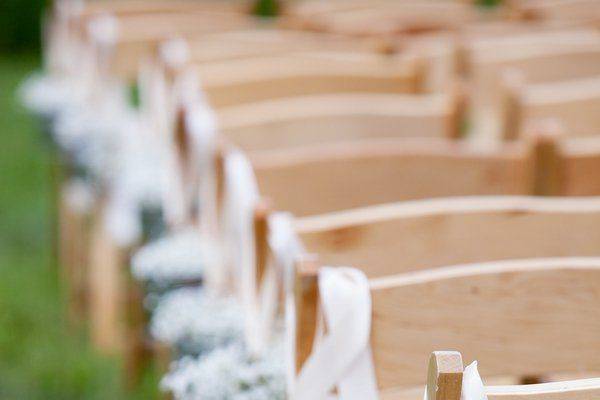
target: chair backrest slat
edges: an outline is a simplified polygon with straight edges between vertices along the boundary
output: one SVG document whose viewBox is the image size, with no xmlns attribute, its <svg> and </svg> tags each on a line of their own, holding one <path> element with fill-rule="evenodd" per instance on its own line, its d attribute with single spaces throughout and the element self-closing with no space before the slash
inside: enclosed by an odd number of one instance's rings
<svg viewBox="0 0 600 400">
<path fill-rule="evenodd" d="M 427 271 L 371 281 L 373 312 L 371 343 L 379 386 L 383 389 L 398 386 L 413 386 L 423 382 L 423 375 L 417 371 L 427 363 L 427 355 L 435 348 L 448 348 L 460 351 L 466 358 L 480 360 L 482 376 L 508 376 L 541 375 L 556 372 L 599 371 L 600 363 L 594 350 L 600 346 L 600 323 L 597 317 L 600 300 L 600 258 L 566 259 L 531 259 L 459 266 Z M 556 347 L 560 345 L 560 351 L 548 351 Z"/>
<path fill-rule="evenodd" d="M 534 168 L 530 148 L 519 144 L 508 144 L 491 151 L 473 148 L 468 145 L 445 140 L 403 140 L 357 141 L 326 146 L 250 153 L 261 192 L 272 199 L 276 209 L 290 211 L 298 217 L 391 202 L 437 197 L 506 194 L 532 194 Z"/>
<path fill-rule="evenodd" d="M 217 108 L 293 96 L 356 92 L 371 93 L 415 93 L 419 90 L 418 73 L 418 64 L 415 58 L 409 57 L 391 60 L 386 60 L 377 55 L 367 54 L 350 55 L 342 53 L 290 53 L 290 54 L 240 59 L 233 62 L 217 62 L 198 65 L 196 69 L 211 105 Z"/>
<path fill-rule="evenodd" d="M 589 256 L 600 256 L 600 199 L 566 199 L 499 196 L 426 200 L 377 206 L 313 217 L 301 218 L 296 221 L 296 229 L 307 251 L 319 255 L 320 262 L 326 265 L 356 265 L 371 278 L 406 272 L 459 264 L 532 257 Z"/>
<path fill-rule="evenodd" d="M 450 137 L 455 136 L 461 122 L 460 107 L 453 107 L 453 102 L 460 100 L 450 96 L 441 94 L 423 95 L 365 94 L 337 94 L 297 97 L 224 108 L 218 111 L 219 124 L 222 134 L 244 150 L 251 151 L 264 150 L 334 142 L 344 140 L 411 137 Z"/>
</svg>

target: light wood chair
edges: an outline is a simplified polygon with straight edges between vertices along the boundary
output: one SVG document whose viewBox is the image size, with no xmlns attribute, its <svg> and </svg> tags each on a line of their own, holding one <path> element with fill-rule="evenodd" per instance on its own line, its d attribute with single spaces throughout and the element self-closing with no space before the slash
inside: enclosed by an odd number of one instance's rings
<svg viewBox="0 0 600 400">
<path fill-rule="evenodd" d="M 484 392 L 489 400 L 536 399 L 555 399 L 558 395 L 562 399 L 594 398 L 600 394 L 600 379 L 596 378 L 565 381 L 555 381 L 546 383 L 530 385 L 514 385 L 492 386 L 484 385 Z M 456 351 L 434 351 L 430 357 L 427 378 L 427 387 L 428 399 L 434 400 L 460 400 L 462 391 L 463 370 L 463 358 L 461 353 Z M 561 350 L 556 350 L 550 353 L 555 354 Z M 485 365 L 478 365 L 485 370 Z"/>
<path fill-rule="evenodd" d="M 417 93 L 420 89 L 420 70 L 418 60 L 410 55 L 390 58 L 368 53 L 358 54 L 327 52 L 299 53 L 251 58 L 229 62 L 208 63 L 195 67 L 210 104 L 217 109 L 222 107 L 286 97 L 332 93 Z"/>
<path fill-rule="evenodd" d="M 316 146 L 248 153 L 256 174 L 261 193 L 272 200 L 275 209 L 289 211 L 299 217 L 392 202 L 438 197 L 504 194 L 522 195 L 541 194 L 543 189 L 536 181 L 537 152 L 542 151 L 543 144 L 512 143 L 490 150 L 473 147 L 467 143 L 444 139 L 404 139 L 359 140 Z"/>
<path fill-rule="evenodd" d="M 565 135 L 572 137 L 580 137 L 597 135 L 600 130 L 600 119 L 596 111 L 600 105 L 600 75 L 588 78 L 576 79 L 552 83 L 526 84 L 522 76 L 516 72 L 507 77 L 503 115 L 505 121 L 511 122 L 503 127 L 503 136 L 507 139 L 512 139 L 519 136 L 532 124 L 541 119 L 555 118 L 560 121 Z"/>
<path fill-rule="evenodd" d="M 326 265 L 351 265 L 364 266 L 363 271 L 371 278 L 450 265 L 532 257 L 600 256 L 600 236 L 596 232 L 600 222 L 600 202 L 598 198 L 554 198 L 501 196 L 432 199 L 390 204 L 297 219 L 294 227 L 307 252 L 319 255 L 319 260 Z"/>
<path fill-rule="evenodd" d="M 105 13 L 113 13 L 117 15 L 148 14 L 188 13 L 209 12 L 215 12 L 222 13 L 226 12 L 241 13 L 239 14 L 247 13 L 251 5 L 251 1 L 244 0 L 206 1 L 201 2 L 186 0 L 153 0 L 149 1 L 143 0 L 103 0 L 101 1 L 86 2 L 82 12 L 82 16 L 87 17 L 93 16 Z"/>
<path fill-rule="evenodd" d="M 254 28 L 259 27 L 256 19 L 246 15 L 222 13 L 185 13 L 159 14 L 137 14 L 117 17 L 113 16 L 117 31 L 117 35 L 112 47 L 110 57 L 111 61 L 110 70 L 114 75 L 128 82 L 134 81 L 139 69 L 139 61 L 151 57 L 153 52 L 162 41 L 174 38 L 191 36 L 196 38 L 200 35 Z M 84 30 L 81 34 L 85 43 L 86 34 Z M 83 23 L 84 28 L 88 25 Z"/>
<path fill-rule="evenodd" d="M 348 93 L 286 98 L 219 109 L 216 114 L 220 132 L 225 138 L 246 151 L 277 149 L 361 139 L 393 138 L 404 137 L 439 137 L 456 138 L 460 136 L 463 120 L 462 98 L 456 94 L 434 94 L 412 95 L 378 94 L 367 93 L 363 94 Z"/>
<path fill-rule="evenodd" d="M 485 134 L 495 137 L 500 137 L 499 129 L 502 124 L 502 110 L 508 91 L 515 90 L 511 87 L 517 85 L 524 88 L 524 83 L 533 84 L 557 83 L 563 81 L 595 77 L 600 69 L 600 37 L 596 31 L 584 29 L 562 29 L 557 31 L 511 35 L 503 38 L 489 38 L 466 40 L 463 45 L 463 53 L 470 87 L 473 125 L 473 132 L 479 135 Z M 506 82 L 506 73 L 519 75 L 516 82 Z"/>
<path fill-rule="evenodd" d="M 513 12 L 516 16 L 530 20 L 565 21 L 577 22 L 579 24 L 588 24 L 592 25 L 600 19 L 600 8 L 597 2 L 590 0 L 553 0 L 549 1 L 537 0 L 528 0 L 524 1 L 509 1 L 508 3 Z"/>
<path fill-rule="evenodd" d="M 600 326 L 596 317 L 600 296 L 596 288 L 600 277 L 600 258 L 558 258 L 511 260 L 481 264 L 467 264 L 386 277 L 370 281 L 372 303 L 371 344 L 377 382 L 382 398 L 422 398 L 422 389 L 412 396 L 401 397 L 404 390 L 424 384 L 422 367 L 427 364 L 427 357 L 435 348 L 453 348 L 466 356 L 480 361 L 482 375 L 486 377 L 540 375 L 558 372 L 577 373 L 584 371 L 598 371 L 600 364 L 592 351 L 600 345 L 598 337 Z M 296 361 L 299 370 L 311 352 L 319 304 L 317 276 L 313 266 L 299 265 L 296 283 L 297 331 Z M 560 351 L 547 351 L 560 343 Z"/>
<path fill-rule="evenodd" d="M 289 211 L 300 217 L 391 202 L 439 197 L 500 194 L 507 195 L 585 196 L 600 194 L 600 184 L 594 172 L 600 162 L 600 142 L 598 138 L 566 139 L 551 124 L 547 127 L 539 127 L 529 139 L 490 148 L 475 146 L 467 142 L 442 139 L 388 139 L 341 142 L 324 145 L 251 152 L 249 156 L 254 166 L 261 193 L 272 199 L 275 209 Z"/>
<path fill-rule="evenodd" d="M 470 4 L 463 2 L 444 1 L 440 2 L 422 1 L 424 2 L 376 2 L 370 5 L 352 4 L 340 7 L 334 6 L 309 9 L 310 3 L 295 13 L 296 19 L 291 20 L 295 25 L 307 29 L 332 32 L 355 36 L 415 33 L 453 29 L 467 23 L 482 19 L 482 15 Z"/>
<path fill-rule="evenodd" d="M 339 51 L 360 52 L 371 51 L 376 52 L 382 49 L 378 40 L 364 40 L 344 37 L 340 35 L 282 29 L 268 26 L 256 29 L 245 29 L 234 31 L 202 35 L 198 38 L 191 36 L 187 38 L 189 49 L 189 63 L 196 64 L 259 56 L 266 56 L 294 52 L 329 51 Z"/>
</svg>

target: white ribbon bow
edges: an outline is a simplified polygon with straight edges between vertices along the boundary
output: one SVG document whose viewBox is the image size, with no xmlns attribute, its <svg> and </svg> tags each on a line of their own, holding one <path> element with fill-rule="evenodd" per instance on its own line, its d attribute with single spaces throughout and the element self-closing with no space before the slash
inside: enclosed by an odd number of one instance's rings
<svg viewBox="0 0 600 400">
<path fill-rule="evenodd" d="M 328 332 L 318 340 L 312 353 L 304 365 L 292 390 L 294 400 L 316 400 L 336 397 L 331 395 L 333 390 L 337 389 L 337 400 L 369 400 L 378 398 L 378 394 L 370 347 L 371 311 L 371 300 L 368 280 L 361 271 L 351 268 L 337 268 L 325 267 L 319 271 L 319 288 L 323 313 Z"/>
</svg>

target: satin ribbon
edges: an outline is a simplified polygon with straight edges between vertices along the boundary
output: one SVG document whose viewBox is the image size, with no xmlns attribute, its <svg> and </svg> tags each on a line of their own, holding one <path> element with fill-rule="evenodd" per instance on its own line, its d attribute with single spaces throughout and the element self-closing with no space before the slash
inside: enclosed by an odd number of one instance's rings
<svg viewBox="0 0 600 400">
<path fill-rule="evenodd" d="M 254 213 L 259 197 L 258 186 L 250 162 L 240 151 L 235 150 L 225 155 L 225 183 L 224 204 L 222 216 L 222 238 L 221 242 L 222 266 L 210 270 L 209 280 L 210 288 L 221 292 L 226 291 L 228 282 L 233 282 L 240 301 L 245 309 L 244 322 L 246 343 L 251 354 L 258 354 L 260 346 L 258 338 L 260 330 L 258 323 L 258 301 L 256 291 L 256 262 L 254 228 Z"/>
<path fill-rule="evenodd" d="M 174 81 L 170 94 L 166 93 L 166 120 L 160 123 L 167 126 L 168 147 L 167 167 L 168 175 L 164 199 L 165 215 L 170 226 L 177 227 L 187 224 L 192 220 L 194 204 L 197 199 L 198 189 L 201 171 L 198 165 L 200 158 L 205 157 L 206 150 L 199 147 L 206 144 L 206 136 L 214 135 L 215 127 L 215 119 L 214 114 L 204 99 L 196 74 L 189 70 L 178 75 Z M 190 138 L 186 164 L 180 156 L 175 141 L 175 129 L 177 129 L 177 113 L 179 109 L 183 109 L 185 116 L 185 134 Z"/>
<path fill-rule="evenodd" d="M 253 343 L 253 356 L 258 357 L 264 353 L 274 330 L 274 326 L 278 311 L 278 299 L 281 292 L 288 293 L 287 289 L 292 290 L 291 278 L 293 274 L 294 261 L 304 250 L 293 228 L 291 213 L 272 213 L 268 219 L 269 233 L 268 241 L 272 252 L 272 257 L 268 262 L 263 281 L 258 283 L 260 287 L 257 294 L 257 303 L 253 304 L 259 309 L 250 311 L 250 315 L 255 315 L 258 319 L 253 330 L 255 336 L 249 340 Z"/>
<path fill-rule="evenodd" d="M 325 267 L 319 271 L 319 291 L 323 315 L 327 328 L 327 333 L 319 332 L 313 351 L 300 372 L 293 388 L 291 399 L 296 400 L 314 400 L 325 399 L 354 400 L 377 399 L 378 394 L 370 347 L 371 311 L 371 300 L 368 280 L 361 271 L 351 268 L 338 268 Z M 337 389 L 337 395 L 332 395 L 333 389 Z"/>
<path fill-rule="evenodd" d="M 485 388 L 482 380 L 480 375 L 478 371 L 478 365 L 476 360 L 464 369 L 463 374 L 462 385 L 461 400 L 487 400 L 487 396 L 485 392 Z"/>
</svg>

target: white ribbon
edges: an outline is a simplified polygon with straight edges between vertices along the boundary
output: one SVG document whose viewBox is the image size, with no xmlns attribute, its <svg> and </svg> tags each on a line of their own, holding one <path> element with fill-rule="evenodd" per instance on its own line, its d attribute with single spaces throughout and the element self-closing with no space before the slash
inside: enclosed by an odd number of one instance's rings
<svg viewBox="0 0 600 400">
<path fill-rule="evenodd" d="M 485 388 L 477 367 L 478 367 L 477 361 L 474 361 L 468 366 L 464 369 L 463 374 L 462 387 L 461 400 L 487 400 L 487 396 L 485 392 Z"/>
<path fill-rule="evenodd" d="M 260 344 L 258 338 L 260 334 L 258 311 L 258 301 L 256 291 L 256 262 L 254 228 L 254 211 L 259 198 L 258 186 L 249 160 L 240 152 L 236 150 L 227 154 L 225 158 L 225 194 L 222 218 L 222 262 L 219 268 L 210 268 L 209 273 L 209 282 L 212 289 L 223 291 L 228 281 L 233 281 L 241 303 L 245 307 L 244 322 L 246 342 L 251 354 L 259 353 Z"/>
<path fill-rule="evenodd" d="M 191 71 L 185 71 L 176 77 L 172 88 L 171 95 L 166 95 L 166 114 L 167 136 L 169 137 L 168 176 L 164 200 L 165 215 L 172 226 L 179 226 L 188 222 L 192 216 L 193 206 L 197 196 L 201 170 L 198 163 L 202 162 L 205 166 L 209 164 L 205 162 L 208 157 L 214 159 L 214 144 L 205 149 L 208 142 L 214 142 L 216 127 L 216 119 L 213 112 L 205 100 L 200 87 L 196 74 Z M 177 112 L 181 107 L 185 112 L 186 134 L 190 140 L 190 145 L 187 164 L 183 164 L 174 141 L 177 122 Z"/>
<path fill-rule="evenodd" d="M 269 230 L 268 240 L 273 256 L 269 261 L 257 295 L 257 301 L 256 305 L 259 309 L 250 311 L 251 315 L 255 315 L 259 318 L 252 329 L 256 336 L 250 340 L 253 344 L 253 355 L 258 356 L 264 353 L 273 332 L 278 310 L 278 295 L 283 292 L 291 294 L 292 286 L 290 282 L 293 272 L 294 261 L 304 250 L 293 228 L 291 213 L 272 213 L 268 219 Z"/>
<path fill-rule="evenodd" d="M 90 74 L 90 101 L 95 105 L 98 101 L 102 102 L 107 94 L 107 89 L 114 85 L 110 71 L 110 67 L 116 43 L 119 33 L 119 28 L 117 19 L 113 16 L 108 14 L 104 14 L 93 18 L 88 24 L 87 28 L 91 39 L 88 45 L 88 51 L 92 52 L 89 62 L 91 62 L 89 74 Z"/>
<path fill-rule="evenodd" d="M 70 27 L 74 25 L 73 20 L 80 17 L 83 11 L 84 5 L 82 0 L 58 0 L 54 2 L 54 11 L 50 21 L 46 21 L 46 38 L 44 60 L 46 67 L 51 74 L 63 74 L 75 67 L 72 62 L 76 60 L 74 52 L 77 52 L 73 45 L 74 38 Z"/>
<path fill-rule="evenodd" d="M 319 287 L 322 309 L 328 332 L 320 335 L 310 356 L 304 365 L 295 384 L 292 397 L 295 400 L 315 400 L 331 398 L 342 400 L 353 400 L 378 399 L 378 394 L 370 347 L 371 312 L 371 296 L 367 278 L 361 271 L 350 268 L 335 268 L 325 267 L 319 271 Z M 337 389 L 337 396 L 332 396 L 333 389 Z"/>
</svg>

